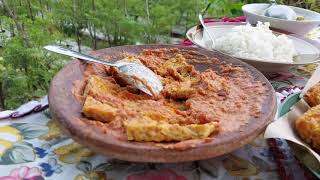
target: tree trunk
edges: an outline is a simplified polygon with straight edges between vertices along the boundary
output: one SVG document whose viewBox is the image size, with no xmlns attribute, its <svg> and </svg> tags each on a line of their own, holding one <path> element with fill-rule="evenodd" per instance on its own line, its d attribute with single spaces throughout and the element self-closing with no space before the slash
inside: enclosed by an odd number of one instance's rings
<svg viewBox="0 0 320 180">
<path fill-rule="evenodd" d="M 76 36 L 76 40 L 78 48 L 78 51 L 81 52 L 81 43 L 80 30 L 80 26 L 81 28 L 80 23 L 79 25 L 76 21 L 75 23 L 76 13 L 75 15 L 76 9 L 76 1 L 74 0 L 73 1 L 72 5 L 73 5 L 72 9 L 73 17 L 73 24 Z"/>
<path fill-rule="evenodd" d="M 43 7 L 42 0 L 39 0 L 40 11 L 42 19 L 44 19 Z"/>
<path fill-rule="evenodd" d="M 110 47 L 112 43 L 112 39 L 109 32 L 108 28 L 104 27 L 104 35 L 107 40 L 108 44 L 108 47 Z"/>
<path fill-rule="evenodd" d="M 27 2 L 28 10 L 29 15 L 32 21 L 34 22 L 35 18 L 32 11 L 32 8 L 30 0 L 25 1 Z"/>
<path fill-rule="evenodd" d="M 93 25 L 93 49 L 97 49 L 97 42 L 96 31 L 96 27 L 94 22 Z M 93 15 L 95 18 L 96 14 L 96 11 L 95 0 L 92 0 L 92 7 Z"/>
<path fill-rule="evenodd" d="M 187 11 L 186 17 L 185 30 L 186 33 L 188 30 L 188 25 L 189 13 Z"/>
<path fill-rule="evenodd" d="M 78 51 L 81 52 L 81 46 L 82 42 L 81 35 L 82 35 L 80 31 L 81 31 L 81 27 L 83 27 L 78 24 L 75 24 L 74 26 L 76 38 L 77 45 L 78 47 Z"/>
<path fill-rule="evenodd" d="M 10 23 L 10 32 L 12 37 L 15 37 L 16 35 L 14 31 L 15 31 L 14 25 Z"/>
<path fill-rule="evenodd" d="M 112 19 L 114 27 L 113 32 L 113 40 L 112 45 L 117 45 L 118 41 L 118 35 L 119 37 L 118 30 L 119 28 L 118 27 L 117 20 L 114 14 L 112 18 Z"/>
<path fill-rule="evenodd" d="M 49 1 L 46 1 L 46 10 L 49 11 L 50 10 Z"/>
<path fill-rule="evenodd" d="M 77 39 L 78 51 L 81 52 L 81 41 L 82 43 L 81 39 L 81 35 L 79 30 L 77 30 L 77 34 L 75 35 L 77 35 Z"/>
<path fill-rule="evenodd" d="M 207 12 L 210 7 L 211 7 L 212 3 L 208 3 L 206 7 L 202 13 L 202 16 L 204 16 Z"/>
<path fill-rule="evenodd" d="M 94 35 L 93 42 L 93 49 L 96 50 L 97 48 L 97 43 L 96 30 L 95 26 L 94 25 L 93 34 Z"/>
<path fill-rule="evenodd" d="M 145 0 L 146 11 L 148 23 L 150 24 L 150 19 L 149 6 L 149 1 L 147 0 Z"/>
<path fill-rule="evenodd" d="M 0 83 L 0 110 L 3 110 L 5 107 L 5 101 L 4 103 L 5 99 L 5 96 L 3 90 L 3 85 L 1 80 Z"/>
<path fill-rule="evenodd" d="M 124 0 L 124 11 L 126 18 L 128 16 L 127 3 L 127 2 L 128 1 Z"/>
</svg>

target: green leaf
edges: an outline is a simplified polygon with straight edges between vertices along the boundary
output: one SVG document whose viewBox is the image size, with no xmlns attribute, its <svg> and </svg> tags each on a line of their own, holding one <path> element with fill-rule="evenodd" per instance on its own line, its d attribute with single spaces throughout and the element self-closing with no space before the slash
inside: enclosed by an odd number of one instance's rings
<svg viewBox="0 0 320 180">
<path fill-rule="evenodd" d="M 25 123 L 14 123 L 10 125 L 10 126 L 15 128 L 19 130 L 21 134 L 24 138 L 25 139 L 33 139 L 39 137 L 39 136 L 44 134 L 48 132 L 48 127 L 44 125 L 37 124 Z"/>
<path fill-rule="evenodd" d="M 29 162 L 33 162 L 35 159 L 35 155 L 34 150 L 32 144 L 22 141 L 23 142 L 15 143 L 12 148 L 7 150 L 2 156 L 0 160 L 0 164 L 6 165 L 24 163 Z"/>
</svg>

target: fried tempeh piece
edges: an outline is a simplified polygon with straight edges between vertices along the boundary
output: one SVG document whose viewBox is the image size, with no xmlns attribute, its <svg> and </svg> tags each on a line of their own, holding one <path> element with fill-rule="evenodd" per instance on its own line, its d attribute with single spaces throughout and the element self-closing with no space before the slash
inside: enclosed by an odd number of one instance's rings
<svg viewBox="0 0 320 180">
<path fill-rule="evenodd" d="M 84 90 L 84 96 L 89 96 L 87 95 L 94 96 L 98 95 L 103 94 L 106 92 L 112 93 L 116 93 L 118 91 L 119 87 L 119 85 L 103 79 L 101 77 L 94 75 L 93 75 L 89 77 L 87 84 Z"/>
<path fill-rule="evenodd" d="M 116 114 L 117 110 L 118 109 L 111 106 L 108 104 L 101 103 L 101 102 L 94 99 L 93 97 L 89 96 L 88 96 L 85 101 L 82 111 L 85 115 L 87 117 L 92 118 L 99 121 L 105 122 L 109 122 L 113 120 Z"/>
<path fill-rule="evenodd" d="M 163 94 L 167 97 L 169 97 L 173 99 L 186 99 L 191 96 L 191 95 L 196 93 L 196 89 L 192 87 L 191 86 L 192 82 L 191 81 L 181 82 L 176 81 L 166 85 L 164 91 L 163 89 Z"/>
<path fill-rule="evenodd" d="M 157 121 L 145 118 L 143 119 L 136 119 L 125 123 L 127 136 L 128 136 L 128 140 L 143 141 L 153 141 L 158 142 L 167 141 L 180 141 L 192 139 L 202 139 L 206 138 L 210 135 L 219 131 L 219 124 L 216 122 L 212 122 L 204 124 L 193 124 L 182 126 L 178 124 L 171 124 L 161 121 Z"/>
</svg>

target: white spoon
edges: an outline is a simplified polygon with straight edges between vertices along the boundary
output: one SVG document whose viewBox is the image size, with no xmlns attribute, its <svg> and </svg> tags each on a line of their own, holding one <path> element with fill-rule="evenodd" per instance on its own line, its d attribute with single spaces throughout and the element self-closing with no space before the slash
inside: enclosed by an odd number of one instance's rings
<svg viewBox="0 0 320 180">
<path fill-rule="evenodd" d="M 211 40 L 205 41 L 206 48 L 207 47 L 211 49 L 214 49 L 215 45 L 215 40 L 211 35 L 209 31 L 204 22 L 203 18 L 201 14 L 199 14 L 199 20 L 204 30 L 203 37 L 204 35 L 205 31 L 208 35 L 210 39 Z"/>
<path fill-rule="evenodd" d="M 126 79 L 126 80 L 129 84 L 133 85 L 140 90 L 152 96 L 159 94 L 163 88 L 163 86 L 157 75 L 152 71 L 148 68 L 142 65 L 136 63 L 126 62 L 120 61 L 122 62 L 113 62 L 115 63 L 105 61 L 89 55 L 80 53 L 79 52 L 68 49 L 58 46 L 49 45 L 44 47 L 47 50 L 57 53 L 77 58 L 81 60 L 83 60 L 102 64 L 112 66 L 117 68 L 121 74 L 125 75 Z"/>
</svg>

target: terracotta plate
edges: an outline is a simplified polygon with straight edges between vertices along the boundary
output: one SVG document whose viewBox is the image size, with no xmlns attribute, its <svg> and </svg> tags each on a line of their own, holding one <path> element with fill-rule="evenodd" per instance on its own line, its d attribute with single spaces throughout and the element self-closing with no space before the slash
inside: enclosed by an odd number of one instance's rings
<svg viewBox="0 0 320 180">
<path fill-rule="evenodd" d="M 251 66 L 238 60 L 215 51 L 210 51 L 198 48 L 169 45 L 140 45 L 138 46 L 122 46 L 99 50 L 93 53 L 97 56 L 111 56 L 115 58 L 120 56 L 123 52 L 136 53 L 140 53 L 144 49 L 173 48 L 178 48 L 182 50 L 191 50 L 210 57 L 215 57 L 224 62 L 243 67 L 255 77 L 255 79 L 266 83 L 268 90 L 267 94 L 268 98 L 265 99 L 262 106 L 262 115 L 257 119 L 251 118 L 247 124 L 237 131 L 226 133 L 220 133 L 214 137 L 212 142 L 200 144 L 193 148 L 185 150 L 164 149 L 152 143 L 121 141 L 113 137 L 111 134 L 105 133 L 79 119 L 82 117 L 81 110 L 82 106 L 73 95 L 71 91 L 74 81 L 84 78 L 82 74 L 85 68 L 86 64 L 74 59 L 60 71 L 54 78 L 51 83 L 49 94 L 49 104 L 52 115 L 73 138 L 78 142 L 86 146 L 99 153 L 115 158 L 123 160 L 145 162 L 177 162 L 197 160 L 210 158 L 225 154 L 237 149 L 253 140 L 257 136 L 265 129 L 266 125 L 272 121 L 275 115 L 276 109 L 276 100 L 275 93 L 271 85 L 268 81 L 261 73 Z M 210 68 L 216 69 L 217 65 L 203 64 L 199 64 L 194 67 L 200 71 Z"/>
</svg>

